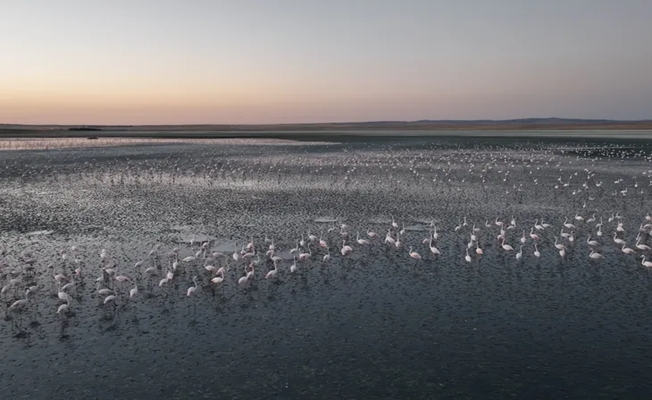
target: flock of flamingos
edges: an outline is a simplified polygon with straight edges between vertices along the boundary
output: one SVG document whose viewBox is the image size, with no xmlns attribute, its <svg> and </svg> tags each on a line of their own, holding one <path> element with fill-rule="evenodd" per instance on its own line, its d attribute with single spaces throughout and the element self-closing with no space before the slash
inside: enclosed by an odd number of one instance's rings
<svg viewBox="0 0 652 400">
<path fill-rule="evenodd" d="M 257 241 L 253 238 L 231 253 L 211 250 L 211 242 L 190 243 L 190 255 L 181 257 L 182 250 L 177 247 L 165 254 L 156 246 L 130 269 L 119 267 L 104 248 L 100 253 L 98 277 L 94 281 L 103 306 L 116 306 L 118 302 L 136 301 L 140 295 L 139 281 L 157 282 L 161 292 L 168 296 L 171 283 L 183 276 L 192 276 L 193 284 L 186 289 L 184 296 L 193 297 L 203 285 L 218 290 L 221 285 L 236 284 L 245 291 L 255 279 L 279 281 L 283 275 L 289 278 L 309 266 L 321 263 L 323 268 L 336 257 L 346 258 L 357 252 L 366 252 L 365 248 L 383 246 L 389 251 L 418 263 L 423 262 L 436 267 L 432 262 L 442 253 L 437 246 L 442 233 L 454 236 L 465 263 L 479 262 L 486 251 L 499 251 L 521 263 L 526 250 L 539 259 L 542 250 L 557 253 L 562 260 L 575 248 L 586 253 L 586 257 L 596 263 L 605 257 L 602 250 L 610 246 L 625 257 L 638 258 L 643 267 L 652 268 L 650 238 L 652 231 L 652 217 L 649 213 L 643 217 L 633 240 L 628 245 L 625 227 L 618 212 L 606 217 L 576 215 L 566 219 L 557 227 L 538 218 L 532 226 L 519 228 L 515 219 L 503 221 L 498 218 L 477 224 L 468 222 L 465 216 L 452 230 L 440 231 L 434 221 L 425 229 L 422 241 L 407 244 L 405 225 L 400 226 L 393 218 L 385 233 L 363 230 L 363 235 L 342 223 L 329 228 L 326 235 L 302 234 L 291 250 L 283 251 L 267 236 Z M 30 254 L 23 254 L 24 268 L 14 276 L 8 274 L 0 292 L 6 306 L 5 319 L 29 309 L 41 293 L 51 290 L 60 299 L 55 312 L 63 318 L 70 316 L 74 308 L 74 287 L 84 284 L 85 277 L 78 248 L 74 246 L 60 253 L 61 265 L 49 265 L 48 285 L 24 284 L 36 280 L 29 274 L 36 259 Z M 162 264 L 161 257 L 170 260 Z"/>
<path fill-rule="evenodd" d="M 400 263 L 411 263 L 422 268 L 439 268 L 447 264 L 474 265 L 491 256 L 516 265 L 541 258 L 556 260 L 562 264 L 586 257 L 592 263 L 600 263 L 618 256 L 626 263 L 636 267 L 652 268 L 652 215 L 644 214 L 638 221 L 623 217 L 618 213 L 589 212 L 586 202 L 580 212 L 566 211 L 567 218 L 551 221 L 540 218 L 519 220 L 505 215 L 472 221 L 470 217 L 461 216 L 456 224 L 443 221 L 422 222 L 417 228 L 407 227 L 393 218 L 367 226 L 351 227 L 341 221 L 314 221 L 334 224 L 317 235 L 302 227 L 294 240 L 276 242 L 266 235 L 244 240 L 229 251 L 217 251 L 214 241 L 191 241 L 189 245 L 166 250 L 159 245 L 144 252 L 141 260 L 129 267 L 115 260 L 120 256 L 103 249 L 99 254 L 84 251 L 76 246 L 68 246 L 57 254 L 56 260 L 45 269 L 31 252 L 25 252 L 9 264 L 0 253 L 0 305 L 7 321 L 39 306 L 50 296 L 58 302 L 47 301 L 47 306 L 63 320 L 74 315 L 87 285 L 93 280 L 94 297 L 99 298 L 98 307 L 109 310 L 135 302 L 142 296 L 176 296 L 190 299 L 210 290 L 214 294 L 226 285 L 233 285 L 245 294 L 256 280 L 279 283 L 289 281 L 313 268 L 329 269 L 329 264 L 356 265 L 345 260 L 369 257 L 374 251 Z M 404 176 L 392 171 L 400 166 L 409 165 L 409 175 L 416 183 L 425 182 L 426 172 L 434 173 L 432 184 L 450 190 L 454 162 L 463 161 L 471 165 L 461 184 L 473 176 L 475 163 L 481 164 L 482 170 L 477 174 L 486 190 L 485 180 L 497 178 L 495 187 L 509 192 L 522 190 L 521 186 L 508 185 L 508 174 L 517 166 L 503 152 L 485 153 L 459 153 L 442 154 L 436 163 L 419 153 L 406 162 L 401 155 L 378 160 L 372 152 L 346 166 L 345 180 L 354 175 L 358 165 L 372 166 L 378 163 L 397 190 L 405 185 Z M 231 165 L 228 159 L 219 169 L 227 183 L 234 183 L 237 177 L 265 172 L 263 164 Z M 553 166 L 554 156 L 544 152 L 538 159 L 525 155 L 526 175 L 535 189 L 539 182 L 531 177 L 533 162 Z M 554 184 L 555 193 L 569 187 L 574 172 L 566 182 L 560 176 Z M 588 181 L 568 194 L 577 199 L 580 192 L 589 190 Z M 312 165 L 294 160 L 282 170 L 291 171 L 297 165 Z M 633 190 L 636 195 L 640 190 L 643 207 L 644 191 L 636 180 Z M 614 199 L 628 196 L 626 188 L 613 193 Z M 220 180 L 219 176 L 210 175 L 210 182 Z M 279 177 L 283 176 L 281 166 L 276 165 Z M 602 181 L 594 184 L 600 194 Z M 617 150 L 605 150 L 614 157 Z M 561 161 L 554 167 L 562 172 Z M 370 181 L 361 175 L 360 183 Z M 337 177 L 334 163 L 332 177 Z"/>
</svg>

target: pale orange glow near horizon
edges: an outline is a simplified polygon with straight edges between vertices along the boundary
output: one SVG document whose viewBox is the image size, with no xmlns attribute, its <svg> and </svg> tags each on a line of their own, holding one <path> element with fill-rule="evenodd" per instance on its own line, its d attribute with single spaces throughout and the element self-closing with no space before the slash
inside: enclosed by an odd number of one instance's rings
<svg viewBox="0 0 652 400">
<path fill-rule="evenodd" d="M 0 20 L 0 123 L 17 124 L 107 125 L 136 124 L 252 124 L 434 119 L 502 119 L 528 117 L 554 117 L 629 119 L 652 119 L 652 51 L 646 42 L 652 35 L 652 3 L 575 0 L 553 0 L 543 5 L 510 0 L 490 6 L 479 0 L 465 0 L 455 4 L 430 0 L 360 2 L 337 0 L 330 2 L 280 0 L 276 7 L 263 0 L 232 2 L 197 0 L 191 7 L 180 2 L 157 2 L 146 0 L 103 2 L 26 0 L 5 5 Z"/>
</svg>

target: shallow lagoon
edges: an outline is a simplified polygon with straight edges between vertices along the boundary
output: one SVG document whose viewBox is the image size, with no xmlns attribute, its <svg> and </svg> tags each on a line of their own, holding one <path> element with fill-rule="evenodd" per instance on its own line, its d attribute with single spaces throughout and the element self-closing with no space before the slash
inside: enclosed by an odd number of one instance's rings
<svg viewBox="0 0 652 400">
<path fill-rule="evenodd" d="M 3 297 L 0 325 L 0 398 L 199 398 L 221 396 L 228 398 L 476 398 L 644 397 L 651 389 L 646 373 L 652 365 L 650 322 L 652 276 L 637 257 L 624 255 L 611 239 L 620 221 L 625 231 L 619 234 L 631 248 L 651 206 L 650 186 L 652 166 L 649 150 L 636 142 L 527 141 L 419 138 L 400 142 L 364 140 L 353 143 L 312 143 L 203 141 L 106 147 L 8 151 L 0 153 L 0 242 L 4 251 L 1 283 L 19 280 Z M 101 284 L 119 291 L 116 300 L 105 305 L 95 283 L 103 265 L 116 267 L 138 285 L 139 295 L 129 300 L 130 282 Z M 292 274 L 290 249 L 309 232 L 328 241 L 331 261 L 323 263 L 324 250 L 313 244 L 311 257 Z M 181 262 L 168 286 L 158 284 L 173 263 L 169 253 L 177 246 L 180 259 L 195 254 L 207 239 L 210 252 L 223 251 L 228 259 Z M 69 314 L 56 314 L 59 304 L 54 273 L 71 276 L 77 267 L 82 271 L 73 290 Z M 239 285 L 246 263 L 230 256 L 253 238 L 261 259 L 250 282 Z M 566 218 L 576 225 L 566 256 L 562 259 L 553 244 Z M 276 280 L 264 279 L 274 263 L 268 260 L 266 238 L 273 239 L 282 259 Z M 22 313 L 6 310 L 31 284 L 39 288 Z M 517 226 L 506 231 L 506 241 L 516 249 L 507 253 L 495 239 L 499 232 L 496 219 L 509 226 L 513 216 Z M 541 257 L 534 257 L 530 228 L 542 219 L 553 226 L 538 232 Z M 208 264 L 227 265 L 224 283 L 211 286 Z M 432 222 L 438 229 L 436 256 L 423 241 Z M 474 223 L 482 257 L 470 249 L 471 263 L 464 259 Z M 601 243 L 599 260 L 589 259 L 588 234 Z M 388 229 L 395 238 L 404 227 L 399 250 L 383 242 Z M 194 275 L 200 281 L 194 296 L 185 296 Z M 515 256 L 524 230 L 527 238 L 520 261 Z M 354 249 L 347 257 L 340 255 L 343 239 Z M 423 257 L 419 261 L 408 255 L 410 245 Z M 372 244 L 358 245 L 357 232 Z M 368 239 L 367 230 L 378 232 L 378 238 Z M 596 237 L 600 217 L 604 236 Z"/>
</svg>

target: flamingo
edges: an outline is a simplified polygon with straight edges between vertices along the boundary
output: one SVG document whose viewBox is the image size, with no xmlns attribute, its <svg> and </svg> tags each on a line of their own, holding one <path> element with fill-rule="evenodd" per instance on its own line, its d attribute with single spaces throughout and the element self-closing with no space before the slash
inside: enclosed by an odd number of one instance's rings
<svg viewBox="0 0 652 400">
<path fill-rule="evenodd" d="M 273 279 L 276 277 L 277 273 L 277 266 L 276 262 L 274 262 L 273 267 L 273 269 L 269 271 L 268 272 L 265 277 L 267 279 Z"/>
<path fill-rule="evenodd" d="M 576 228 L 572 223 L 568 222 L 568 218 L 566 216 L 564 223 L 563 222 L 564 227 L 565 227 L 570 230 L 571 229 L 576 229 Z"/>
<path fill-rule="evenodd" d="M 593 240 L 591 240 L 591 237 L 589 233 L 587 240 L 587 244 L 592 247 L 598 247 L 599 245 L 599 243 L 597 241 Z"/>
<path fill-rule="evenodd" d="M 622 222 L 618 222 L 618 224 L 616 230 L 618 232 L 624 232 L 623 222 L 622 224 Z"/>
<path fill-rule="evenodd" d="M 365 239 L 361 239 L 358 231 L 356 239 L 358 243 L 358 244 L 363 245 L 367 245 L 371 243 L 369 241 Z"/>
<path fill-rule="evenodd" d="M 635 247 L 643 251 L 648 251 L 652 249 L 648 246 L 640 243 L 640 237 L 639 237 L 636 242 Z"/>
<path fill-rule="evenodd" d="M 190 286 L 187 290 L 187 296 L 190 296 L 196 292 L 198 285 L 197 280 L 197 276 L 193 276 L 193 280 L 194 286 Z"/>
<path fill-rule="evenodd" d="M 245 275 L 239 278 L 238 283 L 238 284 L 242 285 L 246 283 L 247 283 L 249 277 L 248 273 L 245 267 Z"/>
<path fill-rule="evenodd" d="M 225 272 L 224 267 L 222 267 L 218 269 L 215 275 L 217 275 L 211 279 L 211 281 L 212 283 L 219 284 L 223 282 L 225 278 L 224 273 Z M 216 276 L 219 275 L 221 276 Z"/>
<path fill-rule="evenodd" d="M 566 247 L 562 244 L 558 243 L 558 239 L 557 237 L 553 238 L 555 239 L 554 246 L 559 250 L 564 250 L 565 248 Z"/>
<path fill-rule="evenodd" d="M 305 261 L 309 259 L 312 254 L 311 250 L 312 249 L 308 248 L 309 252 L 307 253 L 300 253 L 298 258 L 300 262 L 301 261 Z"/>
<path fill-rule="evenodd" d="M 503 236 L 501 246 L 505 251 L 512 251 L 515 249 L 512 246 L 505 244 L 505 239 Z"/>
<path fill-rule="evenodd" d="M 346 245 L 346 241 L 344 239 L 343 241 L 343 247 L 341 248 L 341 252 L 342 256 L 345 256 L 351 253 L 353 249 L 350 246 Z"/>
<path fill-rule="evenodd" d="M 590 258 L 594 260 L 600 259 L 603 258 L 602 254 L 601 254 L 597 252 L 593 249 L 591 249 L 591 253 L 589 255 Z"/>
<path fill-rule="evenodd" d="M 613 241 L 618 245 L 625 245 L 625 241 L 623 239 L 617 238 L 617 232 L 614 232 L 613 238 L 614 237 Z"/>
<path fill-rule="evenodd" d="M 396 241 L 391 235 L 391 230 L 388 230 L 388 232 L 385 238 L 385 243 L 389 244 L 390 245 L 395 245 Z"/>
<path fill-rule="evenodd" d="M 418 253 L 415 251 L 413 251 L 412 246 L 410 246 L 409 251 L 409 256 L 417 260 L 421 260 L 422 258 L 419 253 Z"/>
<path fill-rule="evenodd" d="M 59 306 L 56 313 L 61 315 L 66 314 L 69 312 L 69 308 L 70 304 L 68 303 L 66 303 Z"/>
<path fill-rule="evenodd" d="M 648 268 L 652 268 L 652 262 L 646 260 L 646 256 L 644 255 L 642 255 L 641 258 L 643 259 L 641 263 L 644 266 Z"/>
<path fill-rule="evenodd" d="M 534 240 L 538 240 L 541 238 L 538 235 L 533 232 L 534 230 L 534 228 L 531 228 L 530 234 L 529 234 L 532 239 Z"/>
<path fill-rule="evenodd" d="M 130 298 L 133 298 L 138 295 L 138 289 L 137 284 L 134 280 L 134 289 L 133 287 L 130 291 Z"/>
<path fill-rule="evenodd" d="M 534 253 L 533 253 L 535 257 L 539 258 L 541 254 L 540 253 L 537 247 L 537 246 L 536 242 L 534 245 L 535 249 Z"/>
<path fill-rule="evenodd" d="M 250 242 L 246 245 L 246 249 L 249 250 L 253 250 L 254 248 L 254 241 L 253 237 L 251 237 Z"/>
<path fill-rule="evenodd" d="M 104 288 L 100 289 L 99 287 L 100 283 L 98 283 L 98 288 L 97 293 L 103 296 L 105 296 L 113 293 L 114 294 L 116 293 L 112 290 L 107 288 Z"/>
<path fill-rule="evenodd" d="M 625 254 L 635 255 L 636 253 L 634 250 L 628 247 L 627 248 L 625 243 L 623 243 L 622 246 L 621 251 Z"/>
<path fill-rule="evenodd" d="M 441 254 L 440 253 L 440 252 L 437 247 L 436 248 L 433 244 L 432 238 L 429 243 L 429 248 L 432 254 L 437 255 Z"/>
<path fill-rule="evenodd" d="M 28 291 L 26 291 L 25 294 L 25 298 L 16 301 L 10 305 L 9 310 L 13 311 L 16 310 L 21 310 L 25 308 L 28 304 Z"/>
<path fill-rule="evenodd" d="M 326 241 L 321 238 L 321 236 L 320 234 L 319 245 L 322 249 L 323 248 L 327 249 L 328 247 L 328 245 Z"/>
</svg>

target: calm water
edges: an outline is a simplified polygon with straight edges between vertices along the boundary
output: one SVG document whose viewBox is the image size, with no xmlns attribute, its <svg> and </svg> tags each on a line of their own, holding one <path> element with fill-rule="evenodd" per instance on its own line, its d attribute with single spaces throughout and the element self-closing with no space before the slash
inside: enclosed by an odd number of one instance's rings
<svg viewBox="0 0 652 400">
<path fill-rule="evenodd" d="M 646 375 L 652 364 L 651 321 L 652 277 L 639 256 L 623 254 L 612 240 L 614 232 L 632 248 L 647 213 L 651 211 L 652 158 L 641 142 L 572 142 L 421 138 L 399 142 L 372 141 L 343 144 L 172 143 L 77 149 L 7 151 L 0 153 L 0 243 L 3 250 L 0 285 L 7 286 L 0 309 L 0 398 L 274 398 L 645 398 L 652 388 Z M 55 273 L 75 279 L 69 314 L 59 314 Z M 250 281 L 238 285 L 248 263 L 231 257 L 252 240 L 260 260 Z M 159 287 L 174 259 L 170 253 L 176 246 L 179 259 L 195 255 L 207 241 L 207 254 L 179 264 L 171 281 Z M 281 260 L 276 279 L 264 279 L 272 267 L 265 238 L 273 240 Z M 104 266 L 130 278 L 132 282 L 95 284 Z M 298 272 L 289 272 L 294 261 L 290 252 L 303 237 L 310 259 L 297 262 Z M 31 286 L 39 287 L 22 312 L 7 310 Z M 217 286 L 204 265 L 226 266 L 225 281 Z M 514 251 L 504 251 L 495 237 L 501 232 L 496 220 L 508 226 L 517 223 L 504 234 Z M 600 242 L 601 259 L 591 261 L 587 235 Z M 321 261 L 326 252 L 308 238 L 310 232 L 328 243 L 331 261 Z M 436 256 L 422 240 L 432 235 L 431 223 L 437 227 Z M 537 231 L 537 258 L 530 232 L 542 219 L 552 227 Z M 562 259 L 553 243 L 562 232 L 576 239 L 560 238 L 568 252 Z M 116 290 L 117 298 L 106 305 L 98 287 Z M 383 242 L 388 231 L 403 243 L 398 249 Z M 471 263 L 464 259 L 474 224 L 476 239 L 470 249 Z M 526 239 L 520 260 L 516 258 L 524 230 Z M 423 257 L 419 261 L 407 254 L 410 246 Z M 354 250 L 342 257 L 343 240 Z M 643 231 L 639 244 L 650 244 L 649 235 Z M 216 250 L 228 259 L 207 259 Z M 197 275 L 196 293 L 186 296 Z M 128 299 L 135 282 L 140 293 Z M 357 244 L 357 233 L 371 244 Z M 368 238 L 367 230 L 378 232 L 378 238 Z M 576 225 L 562 230 L 563 222 Z"/>
</svg>

